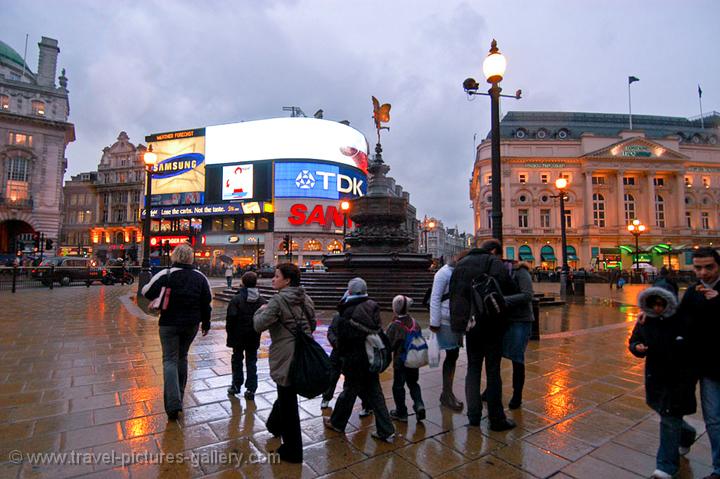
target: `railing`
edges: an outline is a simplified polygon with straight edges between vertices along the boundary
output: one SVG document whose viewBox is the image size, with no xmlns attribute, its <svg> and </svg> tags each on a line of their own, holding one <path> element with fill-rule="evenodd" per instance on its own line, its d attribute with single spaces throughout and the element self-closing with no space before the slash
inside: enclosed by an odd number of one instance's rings
<svg viewBox="0 0 720 479">
<path fill-rule="evenodd" d="M 22 208 L 33 208 L 33 202 L 32 198 L 14 199 L 6 197 L 0 196 L 0 205 L 11 207 Z"/>
<path fill-rule="evenodd" d="M 0 271 L 0 291 L 10 290 L 14 293 L 18 289 L 45 287 L 51 289 L 57 286 L 70 286 L 84 285 L 88 287 L 95 284 L 112 285 L 116 283 L 131 284 L 135 281 L 139 268 L 131 268 L 129 272 L 121 267 L 75 267 L 37 266 L 33 267 L 9 266 L 1 266 Z"/>
</svg>

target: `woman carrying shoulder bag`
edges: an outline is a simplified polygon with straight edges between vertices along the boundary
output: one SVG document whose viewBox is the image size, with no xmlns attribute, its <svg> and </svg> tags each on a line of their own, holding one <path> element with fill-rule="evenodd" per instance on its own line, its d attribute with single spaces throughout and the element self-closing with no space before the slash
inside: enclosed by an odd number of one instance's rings
<svg viewBox="0 0 720 479">
<path fill-rule="evenodd" d="M 191 345 L 198 331 L 198 325 L 202 324 L 202 336 L 207 335 L 210 328 L 210 323 L 212 294 L 208 280 L 193 264 L 194 258 L 193 248 L 186 244 L 180 244 L 171 254 L 172 265 L 153 276 L 149 283 L 142 288 L 142 294 L 151 301 L 163 295 L 160 308 L 159 331 L 163 358 L 164 406 L 169 420 L 176 420 L 183 407 L 183 397 L 187 379 L 187 356 Z"/>
<path fill-rule="evenodd" d="M 273 288 L 279 291 L 254 314 L 254 328 L 259 333 L 269 329 L 271 340 L 269 351 L 269 363 L 271 379 L 277 383 L 277 397 L 267 422 L 268 431 L 274 435 L 282 437 L 282 444 L 277 451 L 282 461 L 300 463 L 303 459 L 302 442 L 298 407 L 297 394 L 290 378 L 290 367 L 294 357 L 297 327 L 302 328 L 302 332 L 311 337 L 316 326 L 314 305 L 311 299 L 300 285 L 300 270 L 296 265 L 285 263 L 277 266 L 272 282 Z"/>
</svg>

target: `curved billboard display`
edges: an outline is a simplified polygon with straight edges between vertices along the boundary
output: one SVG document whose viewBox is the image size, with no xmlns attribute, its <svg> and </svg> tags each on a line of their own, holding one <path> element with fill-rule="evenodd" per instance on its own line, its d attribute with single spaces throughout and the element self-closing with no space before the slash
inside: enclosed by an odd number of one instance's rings
<svg viewBox="0 0 720 479">
<path fill-rule="evenodd" d="M 329 199 L 354 198 L 366 195 L 366 175 L 358 169 L 340 164 L 333 164 L 321 162 L 277 161 L 274 164 L 274 197 L 279 198 L 320 198 Z"/>
<path fill-rule="evenodd" d="M 368 159 L 368 144 L 363 134 L 357 130 L 344 124 L 332 121 L 310 118 L 276 118 L 206 127 L 205 161 L 208 165 L 284 159 L 311 160 L 320 160 L 355 167 L 367 173 Z"/>
</svg>

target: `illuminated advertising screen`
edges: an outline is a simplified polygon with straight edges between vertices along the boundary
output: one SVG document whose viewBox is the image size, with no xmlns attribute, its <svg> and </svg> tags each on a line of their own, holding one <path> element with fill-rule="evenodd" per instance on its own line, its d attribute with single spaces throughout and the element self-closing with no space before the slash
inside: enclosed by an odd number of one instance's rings
<svg viewBox="0 0 720 479">
<path fill-rule="evenodd" d="M 367 141 L 361 132 L 344 124 L 332 121 L 310 118 L 276 118 L 206 127 L 206 147 L 205 156 L 207 165 L 249 162 L 264 160 L 298 159 L 303 160 L 321 160 L 354 167 L 366 172 L 368 164 L 368 148 Z"/>
<path fill-rule="evenodd" d="M 158 134 L 149 136 L 145 138 L 158 158 L 153 170 L 152 181 L 152 189 L 153 195 L 168 195 L 180 193 L 205 192 L 205 129 L 198 129 Z"/>
<path fill-rule="evenodd" d="M 242 164 L 223 167 L 222 192 L 222 200 L 241 200 L 253 198 L 253 173 L 254 169 L 252 164 Z"/>
<path fill-rule="evenodd" d="M 365 195 L 367 187 L 366 176 L 358 169 L 346 166 L 316 162 L 275 162 L 275 198 L 323 198 L 327 199 L 354 198 Z"/>
</svg>

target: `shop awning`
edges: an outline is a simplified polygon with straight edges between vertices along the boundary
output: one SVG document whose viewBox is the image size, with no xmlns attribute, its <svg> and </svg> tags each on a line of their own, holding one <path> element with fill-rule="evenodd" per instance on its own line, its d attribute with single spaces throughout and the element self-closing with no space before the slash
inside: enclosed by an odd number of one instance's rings
<svg viewBox="0 0 720 479">
<path fill-rule="evenodd" d="M 534 261 L 534 258 L 532 254 L 530 253 L 519 253 L 519 257 L 521 261 Z"/>
<path fill-rule="evenodd" d="M 634 246 L 630 245 L 621 245 L 620 244 L 619 249 L 622 253 L 628 254 L 632 254 L 636 251 L 635 250 Z"/>
<path fill-rule="evenodd" d="M 570 261 L 578 261 L 579 259 L 575 253 L 572 253 L 568 252 L 567 256 L 567 260 Z"/>
<path fill-rule="evenodd" d="M 621 254 L 621 252 L 619 248 L 601 248 L 600 251 L 601 254 Z"/>
<path fill-rule="evenodd" d="M 554 253 L 546 253 L 548 254 L 542 253 L 541 256 L 542 261 L 553 262 L 557 261 L 555 256 Z"/>
</svg>

